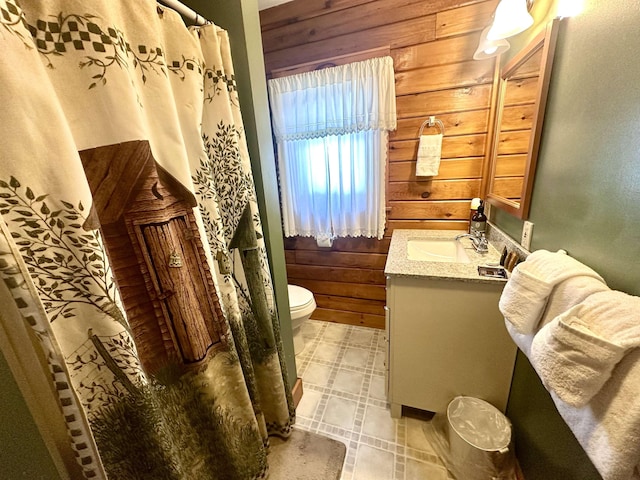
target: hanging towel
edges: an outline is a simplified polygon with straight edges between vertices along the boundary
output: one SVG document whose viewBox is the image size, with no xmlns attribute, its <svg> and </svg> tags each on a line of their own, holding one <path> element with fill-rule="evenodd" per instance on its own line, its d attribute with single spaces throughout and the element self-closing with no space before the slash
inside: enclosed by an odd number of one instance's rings
<svg viewBox="0 0 640 480">
<path fill-rule="evenodd" d="M 602 291 L 608 291 L 609 287 L 600 280 L 589 276 L 576 276 L 565 280 L 556 285 L 553 289 L 551 294 L 548 298 L 543 314 L 539 323 L 540 329 L 560 315 L 583 301 L 589 296 Z M 535 334 L 539 330 L 528 333 L 522 333 L 517 330 L 511 322 L 505 319 L 505 323 L 508 331 L 516 344 L 518 344 L 527 357 L 530 357 L 530 346 Z"/>
<path fill-rule="evenodd" d="M 620 292 L 609 290 L 592 295 L 543 327 L 534 338 L 531 347 L 531 362 L 547 388 L 554 391 L 560 399 L 572 406 L 580 407 L 588 403 L 611 376 L 613 370 L 629 349 L 640 346 L 640 297 L 636 297 Z"/>
<path fill-rule="evenodd" d="M 500 310 L 506 319 L 522 334 L 533 333 L 537 328 L 554 286 L 567 279 L 576 276 L 586 276 L 596 278 L 604 284 L 604 280 L 595 271 L 564 253 L 559 252 L 555 253 L 544 250 L 538 250 L 527 257 L 526 261 L 518 265 L 514 270 L 502 293 L 499 303 Z"/>
<path fill-rule="evenodd" d="M 637 314 L 633 321 L 633 310 L 626 310 L 631 316 L 604 317 L 607 321 L 597 329 L 593 326 L 589 327 L 593 334 L 624 347 L 626 351 L 598 392 L 583 406 L 577 407 L 566 402 L 551 388 L 550 393 L 556 408 L 583 448 L 604 480 L 640 480 L 640 404 L 637 400 L 640 396 L 640 348 L 631 348 L 636 344 L 638 335 Z M 577 305 L 587 301 L 591 302 L 599 299 L 602 292 L 612 292 L 601 280 L 592 276 L 577 276 L 566 279 L 554 287 L 539 321 L 540 329 L 525 334 L 518 331 L 510 321 L 505 321 L 507 330 L 517 345 L 533 363 L 533 341 L 542 342 L 545 326 Z M 628 325 L 614 335 L 613 330 L 621 323 Z M 584 325 L 593 325 L 583 317 L 579 320 Z M 573 325 L 584 333 L 584 326 Z M 616 362 L 614 352 L 610 360 Z M 589 316 L 595 312 L 590 308 Z M 619 299 L 627 298 L 620 295 Z"/>
<path fill-rule="evenodd" d="M 628 352 L 613 371 L 611 377 L 597 394 L 584 406 L 576 407 L 564 402 L 552 389 L 550 393 L 556 408 L 575 436 L 604 480 L 638 480 L 640 468 L 640 404 L 637 400 L 640 395 L 640 347 Z M 534 338 L 533 334 L 526 335 L 518 334 L 514 327 L 507 322 L 507 328 L 518 347 L 524 352 L 530 352 Z"/>
<path fill-rule="evenodd" d="M 628 351 L 613 371 L 611 377 L 597 394 L 584 406 L 576 407 L 564 402 L 552 389 L 550 393 L 556 408 L 575 436 L 604 480 L 640 480 L 640 404 L 637 400 L 640 395 L 640 347 Z M 508 331 L 519 348 L 531 359 L 530 355 L 534 334 L 520 335 L 510 323 L 506 322 Z"/>
<path fill-rule="evenodd" d="M 416 176 L 434 176 L 438 175 L 441 156 L 443 134 L 436 134 L 434 135 L 421 135 L 419 142 L 416 167 Z"/>
<path fill-rule="evenodd" d="M 611 375 L 614 367 L 624 357 L 625 349 L 596 335 L 570 311 L 566 316 L 558 317 L 539 331 L 531 346 L 531 362 L 547 390 L 552 391 L 563 401 L 571 406 L 582 407 L 598 392 Z"/>
</svg>

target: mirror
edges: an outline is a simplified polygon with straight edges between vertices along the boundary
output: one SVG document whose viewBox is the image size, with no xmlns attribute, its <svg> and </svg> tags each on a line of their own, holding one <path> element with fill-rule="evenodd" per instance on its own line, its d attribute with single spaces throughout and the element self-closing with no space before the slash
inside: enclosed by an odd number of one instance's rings
<svg viewBox="0 0 640 480">
<path fill-rule="evenodd" d="M 491 152 L 490 173 L 486 198 L 489 203 L 522 219 L 528 218 L 530 202 L 544 116 L 547 95 L 558 29 L 558 20 L 553 20 L 543 31 L 501 69 L 495 113 L 493 144 Z"/>
</svg>

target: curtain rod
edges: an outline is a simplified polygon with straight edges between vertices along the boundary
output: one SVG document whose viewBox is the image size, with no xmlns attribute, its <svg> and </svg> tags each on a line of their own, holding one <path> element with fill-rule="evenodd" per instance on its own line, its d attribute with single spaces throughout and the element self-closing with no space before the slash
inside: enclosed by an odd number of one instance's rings
<svg viewBox="0 0 640 480">
<path fill-rule="evenodd" d="M 189 7 L 185 5 L 178 0 L 158 0 L 158 2 L 168 7 L 173 9 L 189 20 L 193 20 L 194 24 L 198 26 L 201 26 L 212 22 L 200 15 Z"/>
</svg>

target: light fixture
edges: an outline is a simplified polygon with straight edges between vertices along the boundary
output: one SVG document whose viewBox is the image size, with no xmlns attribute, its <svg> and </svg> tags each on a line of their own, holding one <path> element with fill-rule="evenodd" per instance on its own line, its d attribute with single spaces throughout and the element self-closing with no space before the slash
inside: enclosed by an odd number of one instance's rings
<svg viewBox="0 0 640 480">
<path fill-rule="evenodd" d="M 487 35 L 488 40 L 494 40 L 503 39 L 517 34 L 527 29 L 533 24 L 534 20 L 532 16 L 528 13 L 527 4 L 527 0 L 501 0 L 496 9 L 493 23 Z"/>
<path fill-rule="evenodd" d="M 494 40 L 488 40 L 487 34 L 491 27 L 491 26 L 484 28 L 481 34 L 478 47 L 473 56 L 473 60 L 480 60 L 496 56 L 506 51 L 511 47 L 508 41 L 504 39 Z"/>
<path fill-rule="evenodd" d="M 557 11 L 557 17 L 561 18 L 570 17 L 577 15 L 582 12 L 584 7 L 583 0 L 560 0 Z"/>
</svg>

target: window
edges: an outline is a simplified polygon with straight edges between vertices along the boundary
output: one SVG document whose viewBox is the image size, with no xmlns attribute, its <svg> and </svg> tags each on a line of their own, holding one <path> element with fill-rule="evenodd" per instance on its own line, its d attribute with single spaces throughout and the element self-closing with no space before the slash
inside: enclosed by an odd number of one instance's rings
<svg viewBox="0 0 640 480">
<path fill-rule="evenodd" d="M 277 149 L 281 197 L 285 236 L 301 235 L 322 238 L 341 236 L 360 236 L 381 238 L 384 232 L 385 212 L 384 183 L 387 152 L 388 130 L 395 129 L 396 122 L 394 75 L 391 57 L 384 57 L 268 81 Z"/>
</svg>

